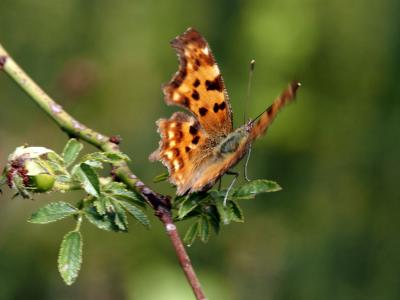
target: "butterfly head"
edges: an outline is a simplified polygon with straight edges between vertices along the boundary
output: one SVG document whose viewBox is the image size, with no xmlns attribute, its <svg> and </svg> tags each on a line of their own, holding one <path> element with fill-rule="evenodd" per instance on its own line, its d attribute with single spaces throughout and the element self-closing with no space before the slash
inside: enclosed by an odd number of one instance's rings
<svg viewBox="0 0 400 300">
<path fill-rule="evenodd" d="M 254 127 L 254 123 L 255 119 L 250 119 L 248 122 L 243 125 L 244 128 L 247 133 L 250 133 L 253 127 Z"/>
</svg>

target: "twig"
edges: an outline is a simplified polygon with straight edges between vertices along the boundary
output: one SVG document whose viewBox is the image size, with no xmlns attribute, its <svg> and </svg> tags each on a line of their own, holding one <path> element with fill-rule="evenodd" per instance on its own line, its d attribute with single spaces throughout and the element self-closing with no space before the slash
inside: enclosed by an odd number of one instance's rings
<svg viewBox="0 0 400 300">
<path fill-rule="evenodd" d="M 104 151 L 115 152 L 119 152 L 120 150 L 117 139 L 108 137 L 95 131 L 79 122 L 70 115 L 35 83 L 16 63 L 0 44 L 0 70 L 4 70 L 35 103 L 51 118 L 57 123 L 59 127 L 71 137 L 76 137 Z M 167 232 L 186 277 L 197 299 L 206 299 L 183 244 L 172 218 L 171 207 L 170 202 L 168 197 L 155 192 L 145 185 L 130 169 L 126 163 L 118 163 L 113 166 L 114 174 L 131 189 L 141 194 L 146 201 L 154 210 L 156 215 L 163 224 Z"/>
</svg>

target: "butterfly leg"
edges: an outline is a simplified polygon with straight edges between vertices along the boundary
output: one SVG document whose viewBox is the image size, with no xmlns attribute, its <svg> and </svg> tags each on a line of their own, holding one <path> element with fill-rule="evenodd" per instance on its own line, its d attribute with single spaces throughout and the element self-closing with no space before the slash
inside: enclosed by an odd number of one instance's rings
<svg viewBox="0 0 400 300">
<path fill-rule="evenodd" d="M 231 190 L 239 175 L 239 173 L 237 172 L 233 172 L 228 171 L 228 172 L 224 173 L 228 175 L 233 175 L 235 176 L 228 188 L 224 198 L 223 205 L 226 206 L 226 204 L 228 197 L 229 193 Z"/>
<path fill-rule="evenodd" d="M 244 176 L 246 180 L 246 181 L 250 182 L 251 181 L 248 176 L 248 171 L 246 170 L 248 170 L 247 166 L 248 168 L 248 164 L 250 157 L 252 148 L 252 144 L 250 143 L 247 156 L 244 166 Z"/>
<path fill-rule="evenodd" d="M 222 182 L 222 178 L 219 178 L 218 181 L 218 191 L 222 190 L 221 189 Z"/>
</svg>

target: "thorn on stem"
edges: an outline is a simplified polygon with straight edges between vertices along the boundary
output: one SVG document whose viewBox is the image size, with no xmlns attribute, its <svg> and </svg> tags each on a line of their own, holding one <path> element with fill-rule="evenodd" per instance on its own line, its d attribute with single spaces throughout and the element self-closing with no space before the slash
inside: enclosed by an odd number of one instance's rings
<svg viewBox="0 0 400 300">
<path fill-rule="evenodd" d="M 0 56 L 0 70 L 3 69 L 4 66 L 7 60 L 7 56 Z"/>
<path fill-rule="evenodd" d="M 111 136 L 109 139 L 110 142 L 118 145 L 120 144 L 122 139 L 120 139 L 122 138 L 118 135 L 114 136 Z"/>
<path fill-rule="evenodd" d="M 118 177 L 117 179 L 116 169 L 113 165 L 110 172 L 110 175 L 113 181 L 117 181 Z"/>
</svg>

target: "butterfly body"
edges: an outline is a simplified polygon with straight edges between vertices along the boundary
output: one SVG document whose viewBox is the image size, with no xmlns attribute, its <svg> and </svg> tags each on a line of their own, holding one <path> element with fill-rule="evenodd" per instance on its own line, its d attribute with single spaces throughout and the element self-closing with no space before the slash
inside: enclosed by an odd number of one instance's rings
<svg viewBox="0 0 400 300">
<path fill-rule="evenodd" d="M 222 155 L 237 153 L 238 149 L 243 147 L 248 146 L 246 142 L 248 141 L 249 135 L 248 131 L 245 128 L 245 126 L 242 126 L 231 133 L 224 139 L 220 143 L 217 148 L 217 151 Z"/>
<path fill-rule="evenodd" d="M 158 119 L 157 124 L 161 138 L 159 148 L 149 156 L 151 161 L 159 160 L 168 168 L 170 182 L 177 186 L 177 195 L 206 190 L 213 186 L 217 180 L 240 161 L 247 152 L 252 142 L 264 133 L 280 109 L 294 98 L 295 92 L 299 85 L 297 82 L 292 82 L 289 86 L 260 117 L 258 121 L 253 120 L 234 130 L 232 123 L 232 112 L 221 74 L 206 40 L 196 30 L 189 28 L 185 33 L 170 42 L 177 52 L 180 63 L 179 70 L 172 79 L 163 89 L 166 104 L 182 106 L 192 114 L 176 112 L 168 119 Z"/>
</svg>

